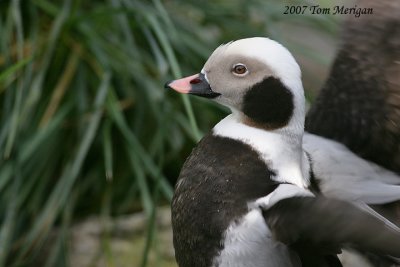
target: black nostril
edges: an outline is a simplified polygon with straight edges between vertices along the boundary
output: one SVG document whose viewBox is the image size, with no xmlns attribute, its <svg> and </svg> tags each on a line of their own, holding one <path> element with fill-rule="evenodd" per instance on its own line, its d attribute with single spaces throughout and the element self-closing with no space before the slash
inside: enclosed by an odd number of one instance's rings
<svg viewBox="0 0 400 267">
<path fill-rule="evenodd" d="M 164 88 L 167 89 L 171 89 L 170 84 L 170 82 L 171 84 L 173 80 L 169 81 L 164 84 Z"/>
<path fill-rule="evenodd" d="M 190 84 L 196 84 L 201 83 L 201 80 L 198 78 L 196 78 L 192 80 L 191 79 Z"/>
</svg>

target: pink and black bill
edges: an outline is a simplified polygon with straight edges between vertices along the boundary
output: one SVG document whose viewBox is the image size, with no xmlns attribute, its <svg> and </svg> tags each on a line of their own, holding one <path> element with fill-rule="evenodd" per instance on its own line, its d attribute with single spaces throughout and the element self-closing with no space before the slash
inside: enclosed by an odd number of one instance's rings
<svg viewBox="0 0 400 267">
<path fill-rule="evenodd" d="M 186 94 L 191 94 L 203 97 L 210 98 L 215 98 L 221 94 L 215 92 L 211 89 L 210 85 L 207 81 L 204 74 L 200 73 L 201 74 L 197 74 L 183 78 L 171 81 L 166 83 L 165 86 L 166 89 L 172 89 L 178 92 Z"/>
</svg>

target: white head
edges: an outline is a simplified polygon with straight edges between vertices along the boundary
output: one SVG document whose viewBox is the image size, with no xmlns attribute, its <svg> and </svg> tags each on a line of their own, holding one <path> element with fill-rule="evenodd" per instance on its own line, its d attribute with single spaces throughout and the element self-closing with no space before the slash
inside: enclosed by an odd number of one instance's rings
<svg viewBox="0 0 400 267">
<path fill-rule="evenodd" d="M 269 130 L 280 130 L 296 134 L 303 133 L 305 112 L 304 103 L 304 93 L 301 80 L 301 71 L 295 60 L 288 50 L 278 43 L 268 38 L 255 37 L 236 41 L 220 46 L 214 51 L 205 64 L 200 74 L 198 74 L 171 82 L 166 86 L 180 92 L 193 94 L 211 98 L 219 103 L 229 107 L 237 118 L 244 123 Z"/>
</svg>

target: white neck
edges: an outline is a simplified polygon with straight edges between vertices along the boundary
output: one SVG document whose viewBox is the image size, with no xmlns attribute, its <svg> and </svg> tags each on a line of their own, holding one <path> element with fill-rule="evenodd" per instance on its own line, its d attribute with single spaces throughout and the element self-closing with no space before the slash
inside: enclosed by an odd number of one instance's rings
<svg viewBox="0 0 400 267">
<path fill-rule="evenodd" d="M 298 146 L 302 147 L 302 140 L 304 132 L 305 114 L 305 101 L 304 90 L 300 79 L 291 79 L 287 78 L 281 81 L 287 86 L 285 87 L 290 88 L 293 95 L 293 104 L 294 108 L 289 123 L 284 127 L 277 130 L 279 132 L 284 136 L 288 137 L 288 142 L 296 140 Z"/>
<path fill-rule="evenodd" d="M 286 182 L 295 184 L 301 187 L 307 187 L 309 184 L 309 165 L 308 160 L 302 148 L 302 139 L 303 135 L 304 115 L 302 120 L 295 119 L 296 110 L 290 122 L 286 127 L 269 131 L 262 129 L 251 127 L 241 122 L 239 114 L 235 112 L 222 120 L 213 129 L 213 133 L 216 135 L 230 138 L 241 141 L 251 146 L 255 151 L 259 153 L 261 157 L 267 164 L 270 169 L 276 173 L 276 177 L 272 178 L 279 182 Z M 291 123 L 294 121 L 299 121 L 299 123 Z"/>
</svg>

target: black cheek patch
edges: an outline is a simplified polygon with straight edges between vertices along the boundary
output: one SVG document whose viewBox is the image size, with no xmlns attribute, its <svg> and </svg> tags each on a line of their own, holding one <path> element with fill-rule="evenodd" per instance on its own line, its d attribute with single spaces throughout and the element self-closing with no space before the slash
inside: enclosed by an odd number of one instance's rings
<svg viewBox="0 0 400 267">
<path fill-rule="evenodd" d="M 251 120 L 258 124 L 264 125 L 268 128 L 280 128 L 286 125 L 289 121 L 292 115 L 294 108 L 292 93 L 285 87 L 279 79 L 272 77 L 268 77 L 248 90 L 244 97 L 243 108 L 244 114 Z"/>
</svg>

